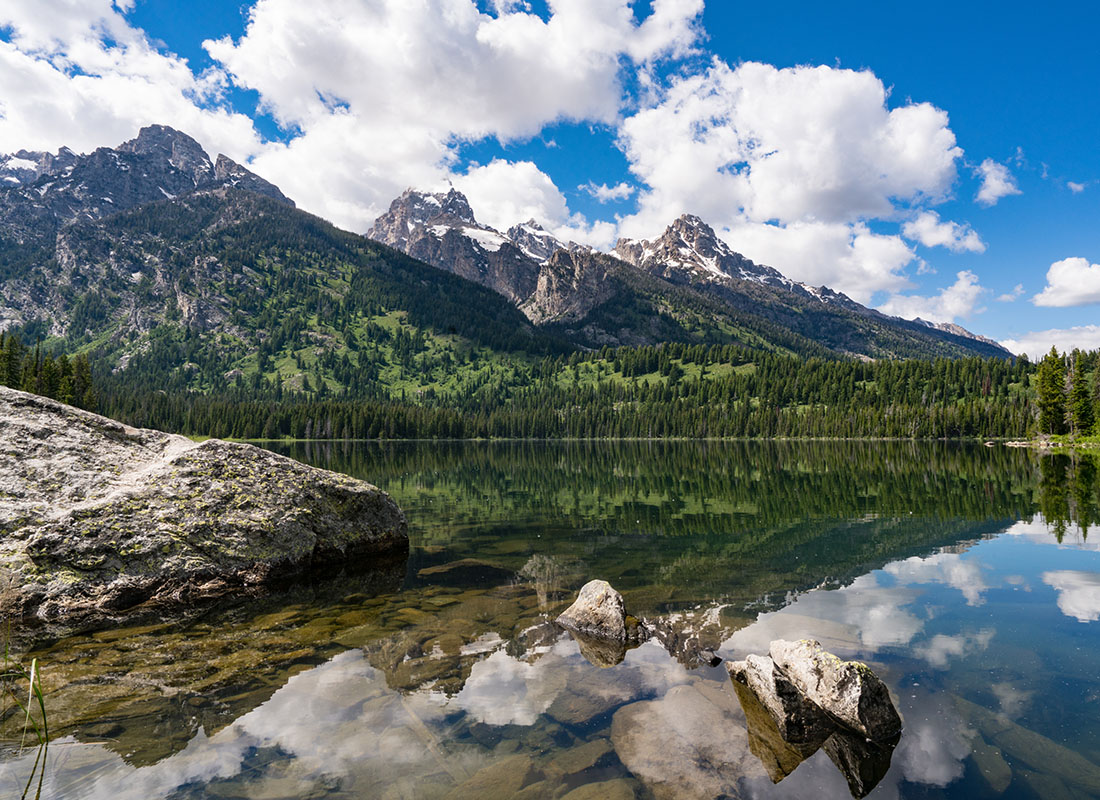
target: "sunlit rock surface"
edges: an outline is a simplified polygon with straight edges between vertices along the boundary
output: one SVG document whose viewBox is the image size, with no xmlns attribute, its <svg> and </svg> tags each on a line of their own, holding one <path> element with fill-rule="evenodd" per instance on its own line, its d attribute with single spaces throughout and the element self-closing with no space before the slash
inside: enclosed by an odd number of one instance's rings
<svg viewBox="0 0 1100 800">
<path fill-rule="evenodd" d="M 885 684 L 864 663 L 843 660 L 823 649 L 819 642 L 812 640 L 787 641 L 779 640 L 771 642 L 770 657 L 796 688 L 808 699 L 840 722 L 874 741 L 885 741 L 901 732 L 901 721 Z"/>
<path fill-rule="evenodd" d="M 312 567 L 368 561 L 408 552 L 406 517 L 389 495 L 363 481 L 312 467 L 252 446 L 213 440 L 197 443 L 184 437 L 138 429 L 31 394 L 0 387 L 0 562 L 6 578 L 0 608 L 4 613 L 70 621 L 88 617 L 120 615 L 142 604 L 176 606 L 265 585 Z"/>
</svg>

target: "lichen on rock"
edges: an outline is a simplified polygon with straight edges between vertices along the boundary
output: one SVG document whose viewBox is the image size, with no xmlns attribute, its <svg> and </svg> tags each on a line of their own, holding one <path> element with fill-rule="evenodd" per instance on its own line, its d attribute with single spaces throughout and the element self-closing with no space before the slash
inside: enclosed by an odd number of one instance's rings
<svg viewBox="0 0 1100 800">
<path fill-rule="evenodd" d="M 408 551 L 407 525 L 403 513 L 387 494 L 363 481 L 308 466 L 250 445 L 210 439 L 199 444 L 181 436 L 134 428 L 38 396 L 0 387 L 0 493 L 6 498 L 0 509 L 0 565 L 9 578 L 0 602 L 2 613 L 51 619 L 69 619 L 90 615 L 116 615 L 140 604 L 178 605 L 266 584 L 290 574 L 326 564 L 349 564 Z"/>
</svg>

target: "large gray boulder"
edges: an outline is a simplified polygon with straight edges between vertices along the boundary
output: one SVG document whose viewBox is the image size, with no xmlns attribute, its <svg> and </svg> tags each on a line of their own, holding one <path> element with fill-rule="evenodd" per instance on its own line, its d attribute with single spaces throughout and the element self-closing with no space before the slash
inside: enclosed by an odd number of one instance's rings
<svg viewBox="0 0 1100 800">
<path fill-rule="evenodd" d="M 769 650 L 771 658 L 795 687 L 808 699 L 838 721 L 874 741 L 885 741 L 900 733 L 902 724 L 886 686 L 866 664 L 854 661 L 845 661 L 823 649 L 818 641 L 810 640 L 789 641 L 778 640 L 771 642 Z"/>
<path fill-rule="evenodd" d="M 602 580 L 591 580 L 582 587 L 574 603 L 556 619 L 557 623 L 570 631 L 602 639 L 625 642 L 631 633 L 622 596 L 607 582 Z"/>
<path fill-rule="evenodd" d="M 402 512 L 388 495 L 366 482 L 308 466 L 250 445 L 213 440 L 198 443 L 181 436 L 135 428 L 40 397 L 0 386 L 0 613 L 69 621 L 92 615 L 116 616 L 136 606 L 178 605 L 261 586 L 313 567 L 336 564 L 349 566 L 408 552 L 407 524 Z"/>
<path fill-rule="evenodd" d="M 758 759 L 774 784 L 782 781 L 819 750 L 823 750 L 845 778 L 853 798 L 862 798 L 871 792 L 888 771 L 897 738 L 882 742 L 874 742 L 833 720 L 795 688 L 769 657 L 752 655 L 742 662 L 727 663 L 735 692 L 745 716 L 750 750 Z"/>
</svg>

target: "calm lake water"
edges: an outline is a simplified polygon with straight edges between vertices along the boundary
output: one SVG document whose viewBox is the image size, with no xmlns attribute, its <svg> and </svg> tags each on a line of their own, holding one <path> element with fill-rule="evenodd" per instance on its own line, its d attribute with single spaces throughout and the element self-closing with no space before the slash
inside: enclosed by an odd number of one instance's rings
<svg viewBox="0 0 1100 800">
<path fill-rule="evenodd" d="M 150 620 L 33 646 L 43 668 L 52 733 L 41 797 L 70 799 L 229 798 L 758 798 L 939 797 L 1100 798 L 1100 532 L 1087 530 L 1097 515 L 1098 483 L 1093 463 L 999 447 L 896 443 L 604 443 L 273 445 L 299 460 L 369 479 L 395 496 L 410 521 L 411 552 L 407 562 L 313 578 L 279 592 L 203 610 L 170 622 Z M 896 747 L 791 748 L 771 736 L 756 710 L 742 703 L 723 667 L 708 666 L 709 650 L 728 660 L 766 651 L 771 639 L 814 637 L 835 654 L 868 662 L 890 687 L 905 723 Z M 626 652 L 580 644 L 549 622 L 590 578 L 605 578 L 624 594 L 629 612 L 657 621 L 662 636 Z M 11 745 L 0 753 L 0 797 L 19 797 L 38 753 Z M 19 721 L 9 717 L 0 733 L 18 742 Z"/>
</svg>

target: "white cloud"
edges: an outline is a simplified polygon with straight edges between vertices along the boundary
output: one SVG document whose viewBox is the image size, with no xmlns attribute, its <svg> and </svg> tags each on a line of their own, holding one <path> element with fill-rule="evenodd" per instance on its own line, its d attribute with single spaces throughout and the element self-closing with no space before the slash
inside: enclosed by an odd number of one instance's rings
<svg viewBox="0 0 1100 800">
<path fill-rule="evenodd" d="M 1100 348 L 1100 325 L 1091 324 L 1062 329 L 1052 329 L 1028 332 L 1017 337 L 1000 341 L 1001 345 L 1015 354 L 1026 354 L 1033 360 L 1046 354 L 1053 345 L 1061 352 L 1071 351 L 1075 348 L 1090 350 Z"/>
<path fill-rule="evenodd" d="M 279 185 L 304 208 L 354 230 L 364 230 L 405 186 L 434 186 L 452 174 L 459 145 L 492 136 L 504 141 L 532 136 L 551 123 L 564 120 L 615 123 L 624 102 L 624 79 L 633 71 L 648 71 L 651 60 L 688 54 L 700 36 L 701 0 L 657 0 L 644 20 L 637 19 L 628 0 L 554 0 L 545 18 L 531 12 L 529 3 L 501 1 L 485 14 L 473 0 L 371 0 L 319 0 L 305 5 L 295 0 L 258 0 L 250 11 L 246 33 L 236 41 L 227 37 L 203 44 L 219 67 L 196 76 L 183 58 L 159 52 L 124 16 L 133 0 L 11 0 L 0 7 L 0 26 L 11 27 L 10 42 L 0 42 L 0 150 L 113 147 L 150 122 L 169 124 L 191 134 L 213 152 L 225 152 Z M 229 82 L 258 92 L 261 104 L 290 134 L 287 142 L 262 143 L 250 118 L 219 106 Z M 569 222 L 582 234 L 594 235 L 582 220 Z"/>
<path fill-rule="evenodd" d="M 902 271 L 915 255 L 900 237 L 875 233 L 862 223 L 794 222 L 784 226 L 740 220 L 719 231 L 719 235 L 734 249 L 756 262 L 776 267 L 788 276 L 812 285 L 826 285 L 846 293 L 858 302 L 869 303 L 874 292 L 885 289 L 895 291 L 911 286 Z"/>
<path fill-rule="evenodd" d="M 1067 186 L 1073 194 L 1078 194 L 1084 191 L 1087 187 L 1087 183 L 1082 183 L 1071 181 L 1067 181 Z"/>
<path fill-rule="evenodd" d="M 1044 572 L 1043 581 L 1058 591 L 1058 607 L 1067 616 L 1073 617 L 1082 622 L 1090 622 L 1100 619 L 1100 576 L 1092 572 L 1069 570 Z"/>
<path fill-rule="evenodd" d="M 583 191 L 595 198 L 600 203 L 605 203 L 624 200 L 633 195 L 636 189 L 628 183 L 622 182 L 610 187 L 606 184 L 597 184 L 589 180 L 588 183 L 578 186 L 578 190 Z"/>
<path fill-rule="evenodd" d="M 551 179 L 531 161 L 509 162 L 495 158 L 490 164 L 472 166 L 465 174 L 452 176 L 451 182 L 467 196 L 479 222 L 503 231 L 515 224 L 534 219 L 562 241 L 574 241 L 602 248 L 609 248 L 615 239 L 615 227 L 613 223 L 601 222 L 589 224 L 582 214 L 570 214 L 565 198 Z"/>
<path fill-rule="evenodd" d="M 1022 284 L 1016 284 L 1012 291 L 1000 295 L 995 299 L 999 302 L 1012 302 L 1014 301 L 1024 294 L 1024 288 Z"/>
<path fill-rule="evenodd" d="M 976 559 L 963 557 L 958 553 L 941 552 L 928 557 L 913 557 L 885 565 L 884 571 L 894 576 L 902 584 L 938 583 L 950 586 L 960 591 L 969 605 L 976 606 L 984 603 L 983 593 L 989 588 L 982 574 L 982 566 Z"/>
<path fill-rule="evenodd" d="M 901 233 L 908 239 L 919 242 L 926 247 L 943 246 L 954 252 L 984 252 L 987 248 L 977 232 L 967 226 L 950 221 L 941 221 L 939 215 L 933 211 L 925 211 L 918 214 L 915 218 L 904 223 Z"/>
<path fill-rule="evenodd" d="M 1057 307 L 1078 306 L 1100 302 L 1100 264 L 1090 264 L 1087 259 L 1078 257 L 1064 259 L 1051 264 L 1046 276 L 1047 284 L 1042 291 L 1033 298 L 1032 302 L 1039 306 L 1050 306 Z"/>
<path fill-rule="evenodd" d="M 965 270 L 957 273 L 956 283 L 942 289 L 935 295 L 929 297 L 910 295 L 893 295 L 877 308 L 884 313 L 908 319 L 914 319 L 918 317 L 931 322 L 952 322 L 958 319 L 968 317 L 975 313 L 978 301 L 987 290 L 980 285 L 977 275 L 970 271 Z"/>
<path fill-rule="evenodd" d="M 246 159 L 260 144 L 250 118 L 218 106 L 226 78 L 218 70 L 195 76 L 184 59 L 156 51 L 141 31 L 131 28 L 120 12 L 131 5 L 103 0 L 10 0 L 0 5 L 0 27 L 10 27 L 10 42 L 0 42 L 0 153 L 25 148 L 55 150 L 64 145 L 79 151 L 115 145 L 134 136 L 143 124 L 166 123 L 187 131 L 214 152 L 222 152 L 238 160 Z"/>
<path fill-rule="evenodd" d="M 618 139 L 633 172 L 647 187 L 640 196 L 638 213 L 622 222 L 623 236 L 650 238 L 681 213 L 693 212 L 725 231 L 732 246 L 803 281 L 828 284 L 866 301 L 875 290 L 897 290 L 907 285 L 901 271 L 914 257 L 900 237 L 870 233 L 863 221 L 895 216 L 898 201 L 911 205 L 944 200 L 956 178 L 956 162 L 962 155 L 943 111 L 925 103 L 888 108 L 887 90 L 874 74 L 822 66 L 779 69 L 766 64 L 745 63 L 733 68 L 716 59 L 704 73 L 674 78 L 655 104 L 622 121 Z M 816 248 L 823 239 L 830 243 L 830 256 L 821 256 Z M 837 258 L 838 243 L 844 254 Z"/>
<path fill-rule="evenodd" d="M 557 226 L 566 222 L 569 215 L 565 198 L 550 178 L 531 161 L 511 162 L 495 159 L 490 164 L 472 167 L 463 175 L 453 178 L 455 186 L 467 196 L 479 222 L 503 231 L 513 225 L 533 218 L 548 227 Z"/>
<path fill-rule="evenodd" d="M 974 171 L 975 175 L 981 178 L 982 183 L 975 198 L 976 202 L 987 207 L 995 205 L 1002 197 L 1021 194 L 1014 177 L 1006 165 L 997 162 L 987 157 Z"/>
<path fill-rule="evenodd" d="M 938 634 L 914 648 L 915 655 L 926 660 L 932 666 L 939 669 L 946 668 L 950 659 L 961 657 L 983 650 L 987 648 L 995 633 L 993 629 L 985 629 L 975 634 L 958 634 L 954 635 Z"/>
<path fill-rule="evenodd" d="M 630 64 L 641 70 L 650 59 L 686 53 L 697 39 L 702 0 L 657 0 L 650 15 L 639 23 L 627 0 L 555 0 L 546 19 L 527 11 L 525 4 L 498 3 L 494 13 L 481 13 L 473 0 L 379 0 L 369 3 L 329 0 L 303 4 L 295 0 L 259 0 L 251 11 L 244 37 L 205 42 L 205 47 L 239 86 L 257 90 L 264 107 L 282 124 L 298 131 L 288 146 L 275 146 L 257 159 L 256 166 L 306 208 L 354 230 L 364 230 L 404 187 L 434 185 L 451 175 L 458 145 L 491 137 L 504 141 L 530 137 L 557 120 L 614 123 L 623 102 L 623 70 Z M 319 154 L 325 155 L 320 171 L 309 166 Z M 495 215 L 474 203 L 476 214 Z"/>
<path fill-rule="evenodd" d="M 474 664 L 469 677 L 452 704 L 466 711 L 480 721 L 492 725 L 532 725 L 550 705 L 561 691 L 565 678 L 559 673 L 547 675 L 548 669 L 513 658 L 503 651 L 498 650 L 485 659 Z"/>
</svg>

